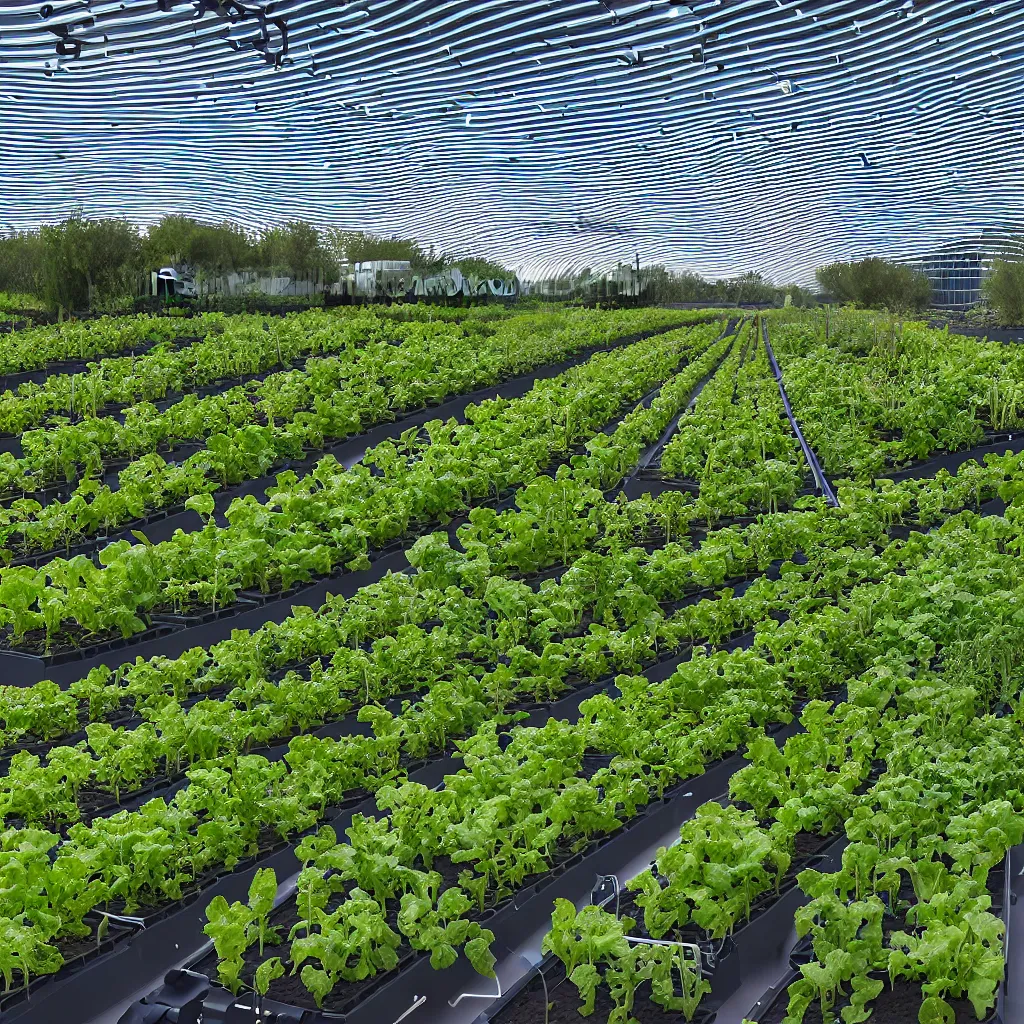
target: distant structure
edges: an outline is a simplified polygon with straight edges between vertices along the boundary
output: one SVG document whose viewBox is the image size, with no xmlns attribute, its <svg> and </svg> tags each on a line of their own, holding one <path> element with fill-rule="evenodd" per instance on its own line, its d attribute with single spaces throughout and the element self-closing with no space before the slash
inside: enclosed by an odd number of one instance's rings
<svg viewBox="0 0 1024 1024">
<path fill-rule="evenodd" d="M 613 268 L 596 272 L 588 270 L 576 274 L 570 273 L 564 276 L 532 280 L 526 287 L 530 295 L 555 300 L 572 299 L 593 302 L 637 301 L 641 291 L 641 277 L 636 268 L 630 264 L 620 263 Z"/>
<path fill-rule="evenodd" d="M 341 273 L 341 279 L 330 289 L 333 294 L 356 299 L 371 300 L 375 298 L 408 299 L 500 298 L 511 299 L 520 295 L 520 283 L 514 276 L 490 279 L 464 275 L 457 267 L 449 267 L 434 275 L 427 276 L 415 272 L 409 261 L 371 261 L 357 263 Z"/>
<path fill-rule="evenodd" d="M 985 277 L 988 255 L 978 242 L 968 243 L 957 243 L 947 246 L 916 262 L 915 266 L 927 276 L 931 284 L 933 305 L 954 308 L 968 307 L 982 301 L 982 283 Z"/>
<path fill-rule="evenodd" d="M 981 235 L 948 244 L 917 260 L 911 261 L 911 265 L 923 272 L 932 284 L 932 305 L 953 308 L 965 308 L 983 300 L 983 284 L 995 259 L 1024 260 L 1024 233 L 1011 228 L 984 230 Z"/>
</svg>

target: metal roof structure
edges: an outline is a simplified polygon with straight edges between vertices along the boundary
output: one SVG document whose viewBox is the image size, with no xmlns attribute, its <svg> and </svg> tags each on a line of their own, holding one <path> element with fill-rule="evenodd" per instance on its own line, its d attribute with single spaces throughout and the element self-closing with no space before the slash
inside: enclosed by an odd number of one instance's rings
<svg viewBox="0 0 1024 1024">
<path fill-rule="evenodd" d="M 250 0 L 72 0 L 45 4 L 0 0 L 0 231 L 55 220 L 80 207 L 86 215 L 123 215 L 145 224 L 170 211 L 258 226 L 296 218 L 434 242 L 444 249 L 489 255 L 531 276 L 640 259 L 714 275 L 758 269 L 778 279 L 806 280 L 821 262 L 867 255 L 910 256 L 1019 217 L 1024 200 L 1024 0 Z"/>
</svg>

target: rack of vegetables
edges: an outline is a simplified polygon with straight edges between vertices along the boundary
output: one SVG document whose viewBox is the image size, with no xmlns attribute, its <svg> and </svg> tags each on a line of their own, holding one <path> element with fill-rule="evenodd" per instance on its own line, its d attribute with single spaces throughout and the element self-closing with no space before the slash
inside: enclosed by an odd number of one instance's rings
<svg viewBox="0 0 1024 1024">
<path fill-rule="evenodd" d="M 831 316 L 827 323 L 821 315 L 783 311 L 770 322 L 772 344 L 784 377 L 795 416 L 830 477 L 868 480 L 924 462 L 938 453 L 970 450 L 984 445 L 1007 442 L 1023 423 L 1024 354 L 1020 349 L 958 336 L 917 324 L 851 312 Z"/>
<path fill-rule="evenodd" d="M 344 750 L 346 763 L 350 764 L 354 769 L 357 764 L 365 765 L 379 760 L 379 753 L 377 758 L 369 757 L 365 749 L 361 749 L 364 745 L 365 737 L 352 737 L 343 747 L 326 740 L 308 748 L 308 752 L 303 757 L 303 762 L 296 762 L 295 758 L 299 749 L 294 740 L 290 746 L 291 751 L 281 768 L 283 773 L 286 765 L 292 765 L 292 771 L 280 775 L 280 781 L 291 780 L 289 786 L 295 785 L 299 780 L 299 776 L 294 775 L 296 770 L 302 763 L 309 763 L 311 768 L 314 763 L 307 760 L 310 754 L 317 750 L 322 752 L 316 756 L 319 760 L 329 750 L 332 764 L 331 777 L 335 780 L 334 785 L 340 786 L 342 791 L 349 789 L 350 785 L 345 782 L 344 777 L 337 775 L 342 763 L 336 759 Z M 75 845 L 85 840 L 88 835 L 96 834 L 97 839 L 102 834 L 106 834 L 107 838 L 103 841 L 104 845 L 121 842 L 116 837 L 125 835 L 125 829 L 133 829 L 137 827 L 129 824 L 133 815 L 130 812 L 128 818 L 119 824 L 117 830 L 112 832 L 108 826 L 103 825 L 103 820 L 95 821 L 83 832 L 84 826 L 73 826 L 68 835 L 68 841 Z M 224 796 L 217 797 L 213 794 L 221 790 L 208 791 L 205 784 L 200 791 L 195 789 L 197 779 L 193 778 L 188 788 L 182 791 L 182 796 L 191 792 L 188 802 L 183 802 L 181 795 L 175 798 L 174 802 L 175 812 L 179 817 L 178 829 L 182 825 L 181 813 L 191 807 L 197 807 L 193 802 L 197 799 L 217 799 L 218 805 L 223 806 Z M 280 808 L 285 794 L 275 787 L 269 798 L 259 800 L 259 806 L 267 807 L 267 811 L 274 807 L 278 808 L 275 812 L 275 819 L 280 823 Z M 645 699 L 646 686 L 637 690 L 632 700 L 634 707 L 644 706 L 644 715 L 650 714 L 656 721 L 658 715 L 656 708 L 652 708 L 649 703 L 649 699 Z M 167 867 L 192 864 L 197 866 L 196 857 L 198 850 L 190 854 L 185 854 L 169 857 L 162 863 Z M 204 830 L 201 834 L 204 840 L 204 858 L 217 855 L 216 849 L 212 846 L 210 835 Z M 181 886 L 181 872 L 179 867 L 174 876 L 159 884 L 163 885 L 170 884 L 174 886 Z M 705 670 L 699 667 L 704 664 L 702 659 L 695 662 L 687 662 L 694 667 L 686 669 L 688 673 L 697 672 L 703 673 Z M 160 820 L 158 816 L 154 817 L 155 811 L 151 808 L 147 814 L 144 809 L 141 813 L 155 825 Z M 786 664 L 784 660 L 780 662 L 781 650 L 773 656 L 780 667 L 777 671 L 784 673 Z M 237 838 L 244 839 L 245 831 L 239 831 L 237 826 L 229 830 L 229 834 Z M 747 660 L 740 674 L 749 674 L 752 664 Z M 143 887 L 139 892 L 144 894 L 147 883 L 146 879 L 141 877 L 137 880 Z M 384 731 L 383 736 L 397 736 L 390 727 Z M 266 782 L 255 783 L 264 776 L 256 775 L 252 783 L 262 787 Z M 123 813 L 110 820 L 112 826 L 122 817 Z M 793 637 L 799 637 L 801 630 L 794 628 Z M 623 784 L 630 776 L 627 770 L 621 781 Z M 451 692 L 449 689 L 446 703 L 451 704 Z M 734 657 L 746 658 L 743 652 L 738 652 Z M 844 644 L 848 644 L 848 639 L 844 636 L 840 642 Z M 254 766 L 260 759 L 251 757 Z M 685 683 L 685 677 L 679 681 L 684 685 L 693 685 Z M 731 671 L 727 678 L 736 679 Z M 72 847 L 67 849 L 67 855 L 71 855 Z M 208 797 L 201 796 L 204 791 L 208 792 Z M 255 836 L 259 833 L 258 827 L 256 833 L 248 833 Z M 604 720 L 606 716 L 602 714 L 599 720 Z M 628 666 L 629 662 L 625 662 L 622 667 Z M 415 709 L 411 707 L 410 712 L 415 713 Z M 435 704 L 435 713 L 439 706 Z M 96 832 L 102 826 L 101 833 Z M 162 830 L 166 830 L 166 826 L 161 826 Z M 58 863 L 63 862 L 58 857 Z M 90 844 L 95 840 L 88 840 Z M 498 678 L 503 674 L 499 672 Z M 389 744 L 395 741 L 389 740 Z M 176 891 L 172 887 L 171 892 Z M 175 876 L 178 880 L 174 881 Z"/>
<path fill-rule="evenodd" d="M 39 568 L 17 567 L 0 570 L 0 619 L 9 627 L 8 646 L 48 653 L 62 633 L 73 645 L 90 636 L 130 635 L 145 630 L 147 613 L 222 609 L 238 600 L 239 591 L 280 592 L 340 568 L 366 568 L 368 551 L 417 532 L 426 524 L 464 511 L 470 503 L 501 499 L 557 458 L 567 458 L 625 406 L 672 373 L 690 346 L 695 356 L 715 338 L 716 326 L 656 336 L 618 351 L 596 356 L 579 368 L 539 383 L 521 399 L 486 401 L 467 410 L 467 424 L 433 421 L 396 445 L 389 440 L 367 451 L 361 463 L 347 469 L 328 456 L 303 478 L 290 471 L 280 474 L 265 504 L 251 496 L 233 501 L 225 514 L 227 526 L 216 525 L 214 496 L 204 491 L 185 500 L 207 522 L 203 529 L 155 544 L 116 542 L 99 553 L 100 567 L 85 557 L 55 559 Z"/>
<path fill-rule="evenodd" d="M 1009 900 L 996 882 L 1021 841 L 1019 552 L 1024 457 L 1008 454 L 909 479 L 839 483 L 840 508 L 811 493 L 722 528 L 698 489 L 627 499 L 620 487 L 676 421 L 698 413 L 712 438 L 745 433 L 804 464 L 757 334 L 732 340 L 717 323 L 642 337 L 545 377 L 508 400 L 469 402 L 459 418 L 427 420 L 343 464 L 324 460 L 306 475 L 281 473 L 266 501 L 205 491 L 189 497 L 200 527 L 158 543 L 110 545 L 99 558 L 10 567 L 0 574 L 0 613 L 49 635 L 51 652 L 76 635 L 85 659 L 54 682 L 0 687 L 0 925 L 4 932 L 2 1024 L 98 1017 L 150 977 L 154 994 L 127 1011 L 125 1021 L 323 1020 L 461 1023 L 473 1018 L 520 1024 L 541 1009 L 557 1024 L 593 1004 L 595 1020 L 739 1022 L 838 1013 L 849 1024 L 877 1008 L 945 1022 L 949 1013 L 1003 1013 Z M 668 318 L 546 313 L 461 324 L 382 323 L 379 336 L 194 401 L 205 412 L 269 401 L 276 380 L 294 409 L 261 425 L 290 429 L 321 385 L 340 401 L 386 366 L 387 417 L 458 388 L 670 325 Z M 128 599 L 129 641 L 156 627 L 168 629 L 165 653 L 132 661 L 132 650 L 87 653 Z M 408 564 L 361 587 L 347 581 L 389 544 Z M 778 315 L 786 386 L 803 374 L 788 311 Z M 581 911 L 596 874 L 616 876 L 617 898 Z M 938 373 L 937 341 L 925 334 L 918 365 Z M 873 342 L 849 360 L 867 374 L 882 356 Z M 951 968 L 939 954 L 954 933 L 966 955 Z M 736 453 L 736 488 L 757 461 Z M 287 606 L 339 589 L 320 609 Z M 74 604 L 92 592 L 93 620 Z"/>
<path fill-rule="evenodd" d="M 487 900 L 492 886 L 501 884 L 507 870 L 515 880 L 522 868 L 511 852 L 521 847 L 519 857 L 539 852 L 543 864 L 546 846 L 538 843 L 530 830 L 521 834 L 518 819 L 506 820 L 511 808 L 506 802 L 501 820 L 490 817 L 496 794 L 517 789 L 519 777 L 532 779 L 531 790 L 536 796 L 548 792 L 576 807 L 572 821 L 559 824 L 562 815 L 550 809 L 542 815 L 537 827 L 553 829 L 552 838 L 583 825 L 582 841 L 587 839 L 587 829 L 597 829 L 599 835 L 608 825 L 601 826 L 601 813 L 614 814 L 608 821 L 613 831 L 621 826 L 621 816 L 632 817 L 635 809 L 651 800 L 651 786 L 657 794 L 666 792 L 680 772 L 685 779 L 700 771 L 701 760 L 716 749 L 715 744 L 724 741 L 727 749 L 745 735 L 749 739 L 759 731 L 756 722 L 764 711 L 756 712 L 750 725 L 742 725 L 749 713 L 736 703 L 738 685 L 751 696 L 757 692 L 756 706 L 763 708 L 773 678 L 778 682 L 791 676 L 795 666 L 805 663 L 812 621 L 823 622 L 821 610 L 806 620 L 795 621 L 791 636 L 796 646 L 789 654 L 775 639 L 766 641 L 780 672 L 776 677 L 769 662 L 759 662 L 755 652 L 740 651 L 685 662 L 667 682 L 652 687 L 646 679 L 634 689 L 623 679 L 617 680 L 623 697 L 592 697 L 581 706 L 585 716 L 576 727 L 552 721 L 543 730 L 511 728 L 511 743 L 504 744 L 493 727 L 478 732 L 472 744 L 459 744 L 467 766 L 463 773 L 446 779 L 444 787 L 439 790 L 408 784 L 378 791 L 377 802 L 392 813 L 374 825 L 367 819 L 349 831 L 349 843 L 337 853 L 336 839 L 328 832 L 317 833 L 317 843 L 323 843 L 323 866 L 331 865 L 331 878 L 337 878 L 333 905 L 329 890 L 316 900 L 327 898 L 326 908 L 339 904 L 329 912 L 332 930 L 348 918 L 340 909 L 356 910 L 345 893 L 353 892 L 357 900 L 368 894 L 381 908 L 381 889 L 374 890 L 365 871 L 372 870 L 371 850 L 394 850 L 413 873 L 389 876 L 396 880 L 399 876 L 415 887 L 416 871 L 430 872 L 432 859 L 426 860 L 423 868 L 416 869 L 417 858 L 432 850 L 430 858 L 453 855 L 458 850 L 472 851 L 472 844 L 459 840 L 460 830 L 473 822 L 481 839 L 488 837 L 483 849 L 468 857 L 458 856 L 457 862 L 471 866 L 458 872 L 458 885 L 470 903 L 463 912 L 469 914 L 478 882 L 482 887 L 476 895 Z M 846 613 L 849 632 L 834 635 L 833 658 L 847 659 L 847 672 L 871 663 L 872 651 L 884 650 L 888 664 L 904 663 L 917 673 L 929 671 L 917 661 L 927 656 L 921 649 L 921 628 L 901 637 L 893 632 L 893 622 L 883 619 L 871 627 L 865 641 L 851 642 L 855 636 L 864 634 L 865 626 L 858 609 L 865 606 L 862 598 Z M 981 558 L 989 567 L 982 579 L 977 576 L 978 563 L 958 576 L 956 584 L 979 591 L 979 599 L 969 620 L 976 631 L 989 629 L 992 609 L 1007 598 L 1006 582 L 1010 577 L 1010 559 L 1001 578 L 993 570 L 999 559 L 992 550 Z M 963 532 L 945 529 L 935 536 L 944 538 L 938 560 L 904 576 L 907 600 L 916 587 L 926 586 L 940 564 L 951 573 L 955 564 L 961 564 L 966 550 L 973 550 L 976 541 Z M 247 978 L 255 985 L 253 970 L 270 961 L 259 957 L 255 931 L 242 949 L 224 961 L 226 945 L 222 946 L 221 979 L 231 987 Z M 681 694 L 699 692 L 707 685 L 709 667 L 720 680 L 714 701 L 725 701 L 710 715 L 698 705 L 692 705 L 696 720 L 702 720 L 707 724 L 689 725 L 686 717 L 664 715 L 664 707 L 678 706 Z M 847 807 L 856 794 L 859 768 L 851 772 L 841 745 L 823 768 L 827 778 L 821 782 L 826 791 L 845 797 Z M 826 701 L 810 704 L 802 715 L 809 739 L 804 742 L 804 757 L 813 761 L 821 748 L 824 711 L 830 706 Z M 794 822 L 790 821 L 786 829 L 776 828 L 770 836 L 746 814 L 740 814 L 732 826 L 776 838 L 778 863 L 783 861 L 794 839 Z M 939 611 L 931 618 L 924 635 L 931 635 L 932 645 L 954 639 L 961 624 L 949 621 Z M 277 979 L 286 977 L 277 971 L 296 953 L 274 953 L 282 960 L 267 967 L 259 977 L 267 980 L 267 991 L 272 999 Z M 875 664 L 860 675 L 849 676 L 851 693 L 855 683 L 858 689 L 879 678 L 891 684 L 891 676 Z M 307 972 L 310 1004 L 325 1000 L 344 975 L 326 991 L 312 989 L 323 979 L 320 968 Z M 589 751 L 609 752 L 612 758 L 605 768 L 585 769 L 585 759 Z M 724 909 L 715 917 L 709 916 L 713 906 L 706 903 L 700 917 L 719 931 L 729 926 Z M 220 935 L 238 934 L 222 929 L 218 921 L 225 907 L 210 907 L 211 921 L 210 932 L 216 943 Z M 869 586 L 864 596 L 870 604 L 882 599 L 889 577 L 885 584 Z M 866 739 L 871 739 L 871 716 L 860 717 L 849 723 L 857 726 Z M 829 771 L 843 772 L 842 778 L 852 783 L 849 789 L 827 784 Z M 727 706 L 736 712 L 731 729 L 741 728 L 739 732 L 723 732 L 723 712 Z M 745 786 L 736 786 L 737 798 L 751 793 L 753 781 L 744 779 Z M 573 794 L 601 791 L 596 805 Z M 877 746 L 868 746 L 866 775 L 876 758 Z M 346 873 L 352 871 L 359 893 L 343 884 Z M 766 892 L 775 887 L 769 875 L 756 884 Z M 307 870 L 304 885 L 313 885 L 319 875 Z M 505 851 L 496 861 L 485 852 L 500 847 Z M 816 828 L 812 819 L 806 819 L 796 832 Z M 400 919 L 396 936 L 403 934 L 409 939 L 410 922 L 404 929 Z M 429 879 L 423 880 L 432 899 L 440 898 L 441 893 L 429 887 Z M 783 699 L 776 707 L 783 709 L 788 701 L 783 689 L 774 700 Z M 697 819 L 699 829 L 711 818 L 707 811 Z M 252 907 L 235 908 L 234 915 L 252 914 Z M 319 868 L 316 855 L 306 860 L 307 868 Z M 638 882 L 638 891 L 650 894 L 650 883 Z M 750 748 L 755 760 L 764 749 L 754 743 Z M 834 822 L 823 821 L 826 835 L 834 829 Z M 469 815 L 466 826 L 457 825 L 463 813 Z M 733 896 L 731 905 L 734 909 L 745 905 Z M 816 795 L 815 812 L 820 814 L 821 796 Z M 686 761 L 672 762 L 672 750 L 676 759 L 685 753 Z M 684 838 L 702 833 L 684 829 Z M 289 913 L 286 907 L 277 914 L 280 920 Z M 293 951 L 296 943 L 307 949 L 297 936 L 292 943 Z M 535 814 L 527 804 L 520 813 Z M 686 746 L 678 746 L 678 739 L 686 737 Z M 653 773 L 644 783 L 644 771 Z M 296 890 L 301 901 L 305 889 Z M 324 921 L 323 914 L 317 913 L 317 921 Z M 456 814 L 456 808 L 465 806 L 465 810 Z M 831 678 L 836 679 L 834 662 Z M 470 954 L 475 957 L 478 943 Z M 309 854 L 317 853 L 310 845 Z M 697 734 L 706 737 L 698 742 Z M 444 843 L 457 844 L 453 849 Z M 438 828 L 429 827 L 434 820 Z M 744 732 L 752 727 L 755 733 Z M 662 862 L 671 871 L 669 862 Z M 897 607 L 901 600 L 894 598 Z"/>
</svg>

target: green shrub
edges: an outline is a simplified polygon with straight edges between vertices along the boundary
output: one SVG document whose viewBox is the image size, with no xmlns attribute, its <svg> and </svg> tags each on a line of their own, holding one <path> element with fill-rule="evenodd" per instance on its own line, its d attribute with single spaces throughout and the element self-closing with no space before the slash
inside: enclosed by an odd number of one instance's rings
<svg viewBox="0 0 1024 1024">
<path fill-rule="evenodd" d="M 863 261 L 834 263 L 818 269 L 816 274 L 819 284 L 835 300 L 842 303 L 851 303 L 868 308 L 883 308 L 901 312 L 922 309 L 929 305 L 931 298 L 931 287 L 926 275 L 909 267 L 877 258 L 870 258 Z"/>
<path fill-rule="evenodd" d="M 1000 324 L 1007 326 L 1016 326 L 1024 324 L 1024 262 L 1012 262 L 996 259 L 983 287 L 984 293 L 997 315 Z"/>
</svg>

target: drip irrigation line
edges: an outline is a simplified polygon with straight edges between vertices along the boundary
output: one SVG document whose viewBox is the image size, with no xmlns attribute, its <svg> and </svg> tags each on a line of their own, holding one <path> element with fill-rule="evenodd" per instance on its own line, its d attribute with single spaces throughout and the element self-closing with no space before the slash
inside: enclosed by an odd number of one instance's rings
<svg viewBox="0 0 1024 1024">
<path fill-rule="evenodd" d="M 780 396 L 791 427 L 799 442 L 805 459 L 813 474 L 816 485 L 829 504 L 834 507 L 840 506 L 838 500 L 826 478 L 823 470 L 817 458 L 807 442 L 794 416 L 784 385 L 782 373 L 771 346 L 766 325 L 762 319 L 761 324 L 762 337 L 771 366 L 778 385 Z"/>
</svg>

